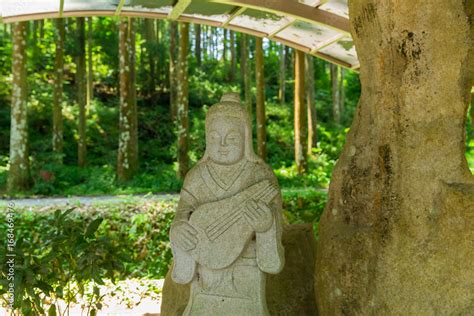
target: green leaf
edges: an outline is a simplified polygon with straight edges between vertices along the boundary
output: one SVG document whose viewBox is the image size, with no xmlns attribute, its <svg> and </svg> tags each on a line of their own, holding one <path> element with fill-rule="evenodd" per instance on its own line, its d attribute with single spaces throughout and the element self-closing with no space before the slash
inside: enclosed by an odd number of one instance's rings
<svg viewBox="0 0 474 316">
<path fill-rule="evenodd" d="M 60 215 L 60 221 L 61 221 L 68 215 L 75 210 L 75 207 L 71 207 L 73 208 L 68 209 Z"/>
<path fill-rule="evenodd" d="M 85 235 L 85 237 L 92 237 L 97 230 L 101 223 L 102 223 L 103 219 L 104 218 L 97 218 L 91 222 L 87 228 Z"/>
<path fill-rule="evenodd" d="M 48 316 L 55 316 L 57 315 L 56 311 L 56 307 L 55 304 L 52 304 L 48 311 Z"/>
</svg>

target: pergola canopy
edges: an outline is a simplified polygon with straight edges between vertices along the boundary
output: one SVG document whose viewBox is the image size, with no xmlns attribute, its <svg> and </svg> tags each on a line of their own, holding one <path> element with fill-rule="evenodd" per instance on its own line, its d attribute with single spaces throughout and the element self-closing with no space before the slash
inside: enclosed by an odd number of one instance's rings
<svg viewBox="0 0 474 316">
<path fill-rule="evenodd" d="M 347 68 L 358 70 L 359 64 L 349 26 L 347 0 L 180 0 L 176 1 L 172 0 L 4 0 L 0 8 L 1 15 L 4 23 L 19 21 L 50 18 L 85 16 L 121 16 L 166 19 L 210 25 L 229 29 L 276 41 Z"/>
</svg>

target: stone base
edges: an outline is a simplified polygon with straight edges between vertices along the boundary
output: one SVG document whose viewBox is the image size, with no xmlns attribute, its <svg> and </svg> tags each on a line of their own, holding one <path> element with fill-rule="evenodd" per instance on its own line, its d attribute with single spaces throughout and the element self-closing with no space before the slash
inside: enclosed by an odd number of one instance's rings
<svg viewBox="0 0 474 316">
<path fill-rule="evenodd" d="M 267 303 L 270 315 L 296 315 L 300 316 L 311 315 L 317 315 L 317 310 L 315 302 L 314 283 L 315 251 L 315 240 L 311 224 L 297 224 L 285 226 L 283 231 L 282 242 L 285 249 L 285 258 L 286 262 L 283 271 L 277 275 L 267 275 L 267 283 L 266 287 L 267 295 Z M 161 316 L 181 316 L 187 304 L 189 298 L 190 286 L 177 284 L 171 280 L 171 269 L 166 277 L 163 289 L 163 299 L 161 307 Z"/>
</svg>

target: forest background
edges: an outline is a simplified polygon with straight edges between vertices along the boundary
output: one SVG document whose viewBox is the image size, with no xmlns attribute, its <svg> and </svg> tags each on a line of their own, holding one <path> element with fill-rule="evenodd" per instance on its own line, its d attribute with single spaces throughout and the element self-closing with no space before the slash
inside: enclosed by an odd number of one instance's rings
<svg viewBox="0 0 474 316">
<path fill-rule="evenodd" d="M 12 91 L 12 66 L 15 62 L 13 26 L 0 24 L 0 193 L 4 198 L 165 193 L 178 193 L 185 173 L 202 155 L 205 149 L 204 122 L 207 109 L 218 101 L 224 92 L 233 91 L 240 92 L 243 102 L 252 111 L 255 147 L 261 155 L 262 146 L 257 129 L 257 109 L 265 109 L 266 159 L 276 174 L 283 192 L 285 218 L 288 223 L 312 223 L 316 233 L 318 220 L 324 208 L 331 175 L 353 118 L 361 91 L 357 73 L 295 51 L 278 43 L 214 27 L 147 19 L 123 19 L 95 17 L 25 22 L 24 46 L 27 95 L 27 138 L 29 171 L 26 185 L 8 188 Z M 62 299 L 73 301 L 73 288 L 85 296 L 88 282 L 102 284 L 104 279 L 161 278 L 165 276 L 171 259 L 168 236 L 169 225 L 173 217 L 176 198 L 165 201 L 77 207 L 68 209 L 54 207 L 18 210 L 16 224 L 17 250 L 22 261 L 17 288 L 21 311 L 40 311 L 46 307 L 42 293 L 56 301 Z M 136 134 L 125 147 L 136 155 L 136 166 L 128 174 L 119 149 L 127 129 L 120 123 L 126 115 L 136 116 Z M 466 159 L 474 171 L 474 110 L 466 119 Z M 305 162 L 295 161 L 295 143 L 303 140 L 307 148 L 304 152 Z M 302 125 L 294 126 L 295 104 L 301 107 L 306 117 Z M 101 297 L 93 287 L 89 307 L 100 309 Z M 60 116 L 62 136 L 60 146 L 53 139 Z M 1 211 L 0 230 L 6 230 L 6 213 Z M 297 70 L 303 59 L 306 65 L 303 72 Z M 0 283 L 0 295 L 6 293 L 6 286 Z M 137 104 L 130 111 L 123 104 Z M 63 72 L 58 76 L 58 65 L 63 65 Z M 303 87 L 303 93 L 295 94 L 295 89 Z M 1 232 L 0 239 L 3 246 L 5 236 Z M 7 259 L 2 252 L 0 264 Z M 295 129 L 302 137 L 296 140 Z"/>
</svg>

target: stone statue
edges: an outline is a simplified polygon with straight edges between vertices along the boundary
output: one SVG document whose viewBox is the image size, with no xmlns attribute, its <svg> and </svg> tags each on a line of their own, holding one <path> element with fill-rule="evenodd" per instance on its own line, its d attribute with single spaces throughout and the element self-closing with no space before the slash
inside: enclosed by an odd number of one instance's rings
<svg viewBox="0 0 474 316">
<path fill-rule="evenodd" d="M 282 200 L 277 181 L 270 167 L 255 155 L 252 144 L 252 133 L 249 115 L 240 103 L 238 94 L 228 93 L 222 97 L 221 102 L 211 107 L 206 115 L 206 151 L 204 156 L 186 176 L 181 193 L 176 215 L 170 231 L 170 236 L 174 259 L 172 277 L 175 282 L 185 284 L 192 282 L 189 302 L 183 315 L 268 315 L 265 296 L 265 273 L 277 274 L 282 270 L 284 263 L 284 253 L 281 241 L 281 218 Z"/>
</svg>

